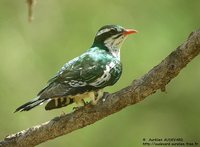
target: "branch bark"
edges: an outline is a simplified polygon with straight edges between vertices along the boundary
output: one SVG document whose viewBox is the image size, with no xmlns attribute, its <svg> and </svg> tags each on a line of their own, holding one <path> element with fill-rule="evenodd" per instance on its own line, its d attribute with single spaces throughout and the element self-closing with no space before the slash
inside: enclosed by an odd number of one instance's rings
<svg viewBox="0 0 200 147">
<path fill-rule="evenodd" d="M 165 92 L 165 87 L 173 78 L 177 76 L 182 69 L 195 57 L 199 54 L 200 50 L 200 30 L 191 33 L 186 41 L 181 45 L 174 51 L 169 55 L 158 65 L 154 67 L 146 74 L 139 79 L 134 80 L 130 85 L 113 94 L 109 94 L 101 99 L 95 106 L 89 104 L 69 114 L 63 115 L 55 118 L 51 120 L 40 125 L 38 125 L 8 136 L 4 138 L 4 140 L 0 142 L 0 146 L 34 146 L 46 141 L 69 133 L 73 131 L 84 127 L 104 118 L 109 115 L 110 115 L 119 111 L 127 106 L 135 104 L 143 100 L 148 96 L 154 93 L 160 89 Z"/>
</svg>

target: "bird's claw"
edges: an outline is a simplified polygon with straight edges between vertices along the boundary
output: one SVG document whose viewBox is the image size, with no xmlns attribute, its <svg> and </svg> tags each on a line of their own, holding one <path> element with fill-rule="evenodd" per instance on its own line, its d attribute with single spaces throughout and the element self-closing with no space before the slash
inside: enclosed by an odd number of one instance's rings
<svg viewBox="0 0 200 147">
<path fill-rule="evenodd" d="M 73 107 L 73 111 L 74 109 L 75 111 L 81 108 L 79 107 Z"/>
<path fill-rule="evenodd" d="M 64 116 L 65 114 L 65 112 L 63 110 L 60 116 Z"/>
<path fill-rule="evenodd" d="M 110 95 L 109 92 L 104 92 L 103 97 L 104 98 L 106 98 Z"/>
<path fill-rule="evenodd" d="M 103 102 L 105 102 L 106 98 L 110 95 L 109 92 L 104 92 L 102 99 Z"/>
</svg>

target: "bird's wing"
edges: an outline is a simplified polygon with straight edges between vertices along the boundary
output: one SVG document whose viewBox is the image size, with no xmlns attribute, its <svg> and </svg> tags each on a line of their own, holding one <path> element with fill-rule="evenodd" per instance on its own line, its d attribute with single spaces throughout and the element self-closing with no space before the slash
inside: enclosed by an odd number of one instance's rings
<svg viewBox="0 0 200 147">
<path fill-rule="evenodd" d="M 108 67 L 107 62 L 109 63 L 109 61 L 105 61 L 101 59 L 101 55 L 96 55 L 92 53 L 86 52 L 86 53 L 76 58 L 75 58 L 64 65 L 61 70 L 57 73 L 55 77 L 54 77 L 50 80 L 48 85 L 42 90 L 39 93 L 40 98 L 50 98 L 64 96 L 70 95 L 74 95 L 78 93 L 83 93 L 90 90 L 99 89 L 104 87 L 108 85 L 105 84 L 111 77 L 109 73 L 109 70 L 111 70 L 111 67 Z"/>
</svg>

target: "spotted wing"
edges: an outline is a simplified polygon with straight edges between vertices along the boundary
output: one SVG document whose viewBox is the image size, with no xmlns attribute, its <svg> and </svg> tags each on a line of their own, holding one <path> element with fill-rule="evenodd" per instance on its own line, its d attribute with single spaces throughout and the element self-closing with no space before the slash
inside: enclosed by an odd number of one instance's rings
<svg viewBox="0 0 200 147">
<path fill-rule="evenodd" d="M 121 74 L 121 63 L 116 69 L 117 64 L 113 62 L 111 57 L 108 58 L 107 56 L 106 61 L 102 59 L 105 58 L 105 55 L 98 54 L 96 55 L 93 53 L 88 52 L 78 57 L 65 64 L 62 68 L 57 74 L 57 75 L 50 80 L 48 85 L 41 91 L 38 94 L 42 100 L 44 98 L 49 98 L 60 97 L 70 95 L 74 95 L 82 93 L 93 90 L 100 89 L 106 86 L 114 84 L 119 78 Z M 117 74 L 118 76 L 117 78 L 113 78 L 112 74 Z M 112 73 L 112 71 L 116 71 L 117 68 L 119 68 L 117 73 Z"/>
</svg>

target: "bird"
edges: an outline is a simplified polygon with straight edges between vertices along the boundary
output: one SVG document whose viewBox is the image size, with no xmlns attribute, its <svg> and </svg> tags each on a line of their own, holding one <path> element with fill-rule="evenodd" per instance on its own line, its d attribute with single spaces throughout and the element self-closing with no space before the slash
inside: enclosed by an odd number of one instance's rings
<svg viewBox="0 0 200 147">
<path fill-rule="evenodd" d="M 120 60 L 120 49 L 124 41 L 128 35 L 132 34 L 137 33 L 137 30 L 131 29 L 126 29 L 119 25 L 105 25 L 98 30 L 95 36 L 92 46 L 84 53 L 68 62 L 59 70 L 55 76 L 48 81 L 47 86 L 42 89 L 37 95 L 37 97 L 26 103 L 17 108 L 14 112 L 21 111 L 28 111 L 37 106 L 42 104 L 46 102 L 45 110 L 50 110 L 63 107 L 71 104 L 75 102 L 78 106 L 86 104 L 84 100 L 86 98 L 90 98 L 92 104 L 95 105 L 97 104 L 98 100 L 102 98 L 104 94 L 103 88 L 114 85 L 118 81 L 121 76 L 122 72 L 122 64 Z"/>
</svg>

